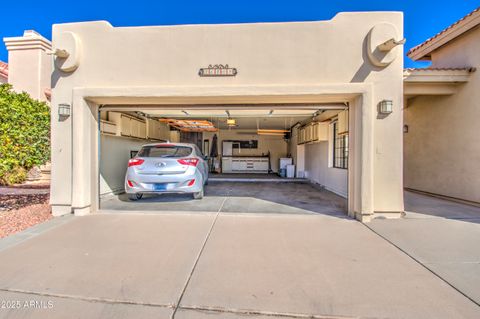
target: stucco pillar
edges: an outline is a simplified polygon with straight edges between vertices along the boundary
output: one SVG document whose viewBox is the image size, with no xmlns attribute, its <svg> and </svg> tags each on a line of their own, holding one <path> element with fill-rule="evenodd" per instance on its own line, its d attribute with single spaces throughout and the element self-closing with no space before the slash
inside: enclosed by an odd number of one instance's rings
<svg viewBox="0 0 480 319">
<path fill-rule="evenodd" d="M 24 32 L 23 36 L 4 38 L 4 40 L 8 53 L 9 72 L 8 81 L 12 85 L 14 90 L 18 92 L 26 92 L 33 98 L 42 101 L 48 101 L 46 93 L 51 87 L 51 78 L 53 61 L 51 56 L 47 54 L 52 49 L 51 42 L 33 30 L 28 30 Z"/>
<path fill-rule="evenodd" d="M 95 148 L 97 147 L 95 129 L 96 122 L 94 106 L 89 105 L 82 96 L 74 93 L 72 112 L 72 209 L 75 215 L 80 216 L 86 215 L 96 210 L 93 205 L 97 190 L 94 186 L 95 180 L 97 180 L 95 166 L 97 161 Z"/>
</svg>

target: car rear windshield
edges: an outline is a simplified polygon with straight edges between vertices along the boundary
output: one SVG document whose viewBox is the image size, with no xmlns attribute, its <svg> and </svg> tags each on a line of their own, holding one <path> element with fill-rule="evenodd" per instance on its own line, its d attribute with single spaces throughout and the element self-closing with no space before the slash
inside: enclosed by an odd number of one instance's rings
<svg viewBox="0 0 480 319">
<path fill-rule="evenodd" d="M 145 146 L 141 149 L 137 155 L 139 157 L 151 157 L 172 158 L 179 158 L 189 156 L 192 152 L 192 148 L 187 146 L 165 145 L 154 145 L 152 146 Z"/>
</svg>

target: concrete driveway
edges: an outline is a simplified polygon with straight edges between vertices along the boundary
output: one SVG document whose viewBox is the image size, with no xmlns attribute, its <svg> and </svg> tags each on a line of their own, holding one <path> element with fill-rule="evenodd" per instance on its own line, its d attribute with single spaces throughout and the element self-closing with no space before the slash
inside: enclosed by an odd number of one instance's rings
<svg viewBox="0 0 480 319">
<path fill-rule="evenodd" d="M 19 309 L 0 309 L 0 318 L 244 318 L 480 318 L 480 309 L 477 305 L 391 244 L 360 223 L 349 219 L 323 215 L 207 213 L 203 214 L 101 214 L 84 217 L 70 217 L 68 221 L 0 252 L 0 300 L 17 304 Z"/>
<path fill-rule="evenodd" d="M 405 198 L 406 218 L 394 220 L 375 220 L 367 225 L 373 230 L 409 255 L 476 303 L 480 305 L 480 208 L 410 192 L 405 192 Z"/>
</svg>

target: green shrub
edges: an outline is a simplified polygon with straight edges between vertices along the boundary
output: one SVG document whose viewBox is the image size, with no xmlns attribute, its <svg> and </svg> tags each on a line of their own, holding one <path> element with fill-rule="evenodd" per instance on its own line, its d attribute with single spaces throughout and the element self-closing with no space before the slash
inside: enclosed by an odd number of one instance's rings
<svg viewBox="0 0 480 319">
<path fill-rule="evenodd" d="M 33 99 L 26 93 L 17 93 L 13 91 L 11 86 L 3 83 L 0 87 L 0 185 L 9 185 L 24 181 L 26 177 L 26 172 L 34 166 L 43 164 L 50 159 L 50 110 L 48 104 Z"/>
</svg>

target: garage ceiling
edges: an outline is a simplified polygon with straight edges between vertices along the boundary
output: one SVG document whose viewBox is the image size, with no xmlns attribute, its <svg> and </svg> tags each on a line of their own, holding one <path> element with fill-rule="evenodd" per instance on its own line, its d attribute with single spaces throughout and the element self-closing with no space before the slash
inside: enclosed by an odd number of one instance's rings
<svg viewBox="0 0 480 319">
<path fill-rule="evenodd" d="M 212 122 L 216 128 L 223 129 L 246 129 L 250 130 L 265 129 L 288 129 L 299 122 L 303 122 L 316 116 L 323 113 L 336 113 L 341 109 L 343 105 L 335 104 L 329 106 L 312 104 L 314 105 L 256 105 L 252 106 L 247 105 L 183 106 L 160 106 L 156 107 L 128 106 L 118 107 L 118 111 L 125 110 L 144 113 L 147 117 L 161 119 L 170 119 L 207 120 Z M 236 127 L 229 127 L 225 121 L 229 118 L 236 119 Z M 113 110 L 112 105 L 108 109 Z"/>
<path fill-rule="evenodd" d="M 296 123 L 300 122 L 312 117 L 317 110 L 307 109 L 297 109 L 293 110 L 283 109 L 279 110 L 257 109 L 242 110 L 238 109 L 212 109 L 208 110 L 190 109 L 160 109 L 156 110 L 142 110 L 141 112 L 146 114 L 150 117 L 184 119 L 203 119 L 211 121 L 217 128 L 222 129 L 288 129 Z M 232 118 L 236 120 L 236 127 L 229 127 L 226 122 L 227 118 Z"/>
</svg>

